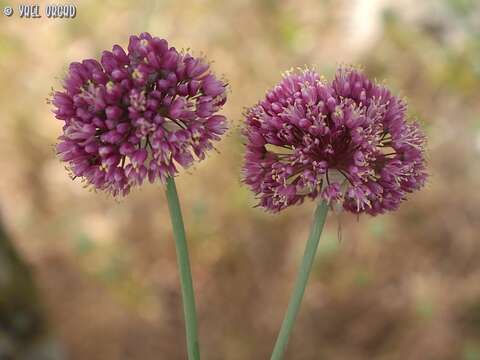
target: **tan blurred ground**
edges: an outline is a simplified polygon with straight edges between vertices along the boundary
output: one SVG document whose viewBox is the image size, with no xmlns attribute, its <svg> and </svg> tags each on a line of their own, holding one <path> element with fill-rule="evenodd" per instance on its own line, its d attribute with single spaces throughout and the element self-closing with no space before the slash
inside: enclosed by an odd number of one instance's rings
<svg viewBox="0 0 480 360">
<path fill-rule="evenodd" d="M 70 61 L 95 57 L 115 43 L 126 45 L 130 34 L 145 31 L 167 39 L 178 48 L 190 48 L 214 61 L 213 68 L 229 80 L 231 92 L 224 112 L 231 121 L 231 131 L 207 160 L 177 179 L 188 233 L 199 314 L 201 346 L 204 360 L 268 359 L 279 326 L 308 231 L 313 206 L 312 202 L 272 216 L 252 207 L 255 201 L 239 180 L 243 144 L 239 132 L 243 107 L 253 104 L 290 67 L 312 64 L 329 77 L 338 64 L 362 64 L 370 76 L 381 79 L 409 101 L 411 115 L 421 120 L 428 135 L 429 184 L 393 214 L 374 218 L 331 215 L 322 239 L 316 264 L 288 352 L 287 359 L 419 359 L 480 359 L 480 2 L 474 0 L 333 1 L 215 0 L 141 2 L 77 0 L 77 17 L 73 20 L 22 19 L 0 15 L 0 210 L 15 245 L 32 267 L 52 326 L 69 360 L 185 359 L 183 322 L 174 248 L 163 190 L 159 185 L 148 185 L 118 203 L 101 194 L 90 193 L 71 180 L 54 155 L 53 146 L 61 128 L 46 101 L 52 86 L 58 88 Z M 20 4 L 1 0 L 0 6 Z M 340 220 L 342 241 L 337 240 Z"/>
</svg>

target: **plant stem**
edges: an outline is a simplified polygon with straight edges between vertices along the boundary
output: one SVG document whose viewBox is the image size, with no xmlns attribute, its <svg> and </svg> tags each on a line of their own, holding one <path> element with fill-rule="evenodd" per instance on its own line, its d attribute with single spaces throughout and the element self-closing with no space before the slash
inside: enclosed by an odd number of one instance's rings
<svg viewBox="0 0 480 360">
<path fill-rule="evenodd" d="M 317 207 L 315 211 L 312 228 L 306 245 L 301 265 L 297 277 L 293 292 L 277 339 L 272 353 L 271 360 L 279 360 L 283 359 L 284 353 L 288 343 L 289 337 L 292 331 L 302 300 L 314 260 L 320 237 L 326 218 L 328 210 L 328 204 L 323 200 Z"/>
<path fill-rule="evenodd" d="M 177 258 L 179 270 L 184 312 L 186 333 L 187 351 L 189 360 L 199 360 L 200 358 L 197 329 L 197 324 L 195 302 L 189 259 L 188 251 L 182 215 L 175 183 L 173 177 L 168 177 L 166 184 L 166 192 L 170 214 L 174 235 L 176 246 Z"/>
</svg>

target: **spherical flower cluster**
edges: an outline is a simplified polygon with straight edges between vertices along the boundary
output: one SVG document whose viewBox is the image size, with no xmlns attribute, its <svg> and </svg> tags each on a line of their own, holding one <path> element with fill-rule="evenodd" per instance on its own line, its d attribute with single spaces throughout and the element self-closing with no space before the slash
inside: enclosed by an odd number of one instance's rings
<svg viewBox="0 0 480 360">
<path fill-rule="evenodd" d="M 342 205 L 347 211 L 374 215 L 396 209 L 407 194 L 422 187 L 427 177 L 425 168 L 424 149 L 425 138 L 416 123 L 406 121 L 406 104 L 391 94 L 388 89 L 369 80 L 364 74 L 353 68 L 340 68 L 333 81 L 329 83 L 322 79 L 311 69 L 286 74 L 280 84 L 267 92 L 265 99 L 246 111 L 246 125 L 244 132 L 247 140 L 244 170 L 244 182 L 250 186 L 260 200 L 259 205 L 273 212 L 279 211 L 291 205 L 302 203 L 305 198 L 315 199 L 319 198 Z"/>
<path fill-rule="evenodd" d="M 106 191 L 114 195 L 126 195 L 133 186 L 140 185 L 147 177 L 151 183 L 157 180 L 164 181 L 178 172 L 176 164 L 186 168 L 192 164 L 195 155 L 199 160 L 204 159 L 206 153 L 226 130 L 226 118 L 217 113 L 226 101 L 226 84 L 215 77 L 209 70 L 209 65 L 202 60 L 168 46 L 167 41 L 143 32 L 140 36 L 131 36 L 127 52 L 117 44 L 111 51 L 104 51 L 99 62 L 93 59 L 72 63 L 64 83 L 64 90 L 55 92 L 52 99 L 56 118 L 64 121 L 63 131 L 56 148 L 61 160 L 67 162 L 74 178 L 79 177 L 94 188 Z"/>
</svg>

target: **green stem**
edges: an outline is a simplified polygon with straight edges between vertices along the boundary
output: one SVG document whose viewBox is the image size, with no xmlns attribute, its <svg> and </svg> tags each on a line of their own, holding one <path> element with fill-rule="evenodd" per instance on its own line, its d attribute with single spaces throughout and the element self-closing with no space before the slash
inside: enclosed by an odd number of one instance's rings
<svg viewBox="0 0 480 360">
<path fill-rule="evenodd" d="M 197 324 L 195 302 L 187 245 L 184 226 L 179 201 L 174 179 L 169 177 L 166 183 L 166 192 L 171 219 L 176 246 L 177 258 L 179 268 L 181 289 L 182 293 L 186 332 L 186 337 L 188 356 L 189 360 L 200 360 L 197 330 Z"/>
<path fill-rule="evenodd" d="M 299 310 L 314 260 L 320 237 L 326 218 L 328 210 L 328 204 L 323 200 L 317 207 L 314 216 L 312 228 L 307 242 L 302 261 L 291 298 L 271 357 L 271 360 L 280 360 L 282 359 Z"/>
</svg>

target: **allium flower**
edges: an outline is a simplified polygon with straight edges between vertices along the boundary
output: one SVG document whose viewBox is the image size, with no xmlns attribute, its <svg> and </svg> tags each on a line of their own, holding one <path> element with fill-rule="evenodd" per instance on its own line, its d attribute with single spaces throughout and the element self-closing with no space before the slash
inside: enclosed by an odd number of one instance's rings
<svg viewBox="0 0 480 360">
<path fill-rule="evenodd" d="M 345 209 L 354 213 L 364 212 L 374 215 L 396 209 L 407 194 L 422 187 L 426 178 L 424 151 L 425 138 L 416 123 L 406 121 L 406 104 L 384 87 L 371 81 L 362 73 L 352 68 L 340 68 L 331 84 L 321 79 L 314 70 L 306 70 L 287 74 L 278 86 L 267 92 L 265 99 L 246 111 L 245 134 L 247 138 L 244 172 L 244 181 L 256 193 L 262 207 L 274 212 L 279 211 L 291 205 L 303 202 L 305 198 L 322 198 L 330 202 L 338 202 Z"/>
<path fill-rule="evenodd" d="M 72 63 L 64 83 L 64 90 L 55 92 L 52 99 L 55 117 L 65 122 L 57 147 L 57 151 L 61 159 L 66 162 L 74 177 L 79 177 L 94 188 L 104 190 L 114 195 L 126 195 L 132 186 L 140 185 L 147 177 L 151 183 L 158 179 L 162 181 L 178 172 L 177 163 L 185 168 L 191 165 L 195 156 L 200 160 L 226 130 L 226 118 L 217 113 L 226 101 L 225 83 L 217 79 L 209 70 L 209 65 L 202 60 L 168 46 L 167 41 L 143 32 L 140 36 L 131 36 L 127 52 L 118 45 L 114 45 L 112 51 L 104 51 L 99 62 L 93 59 Z"/>
</svg>

